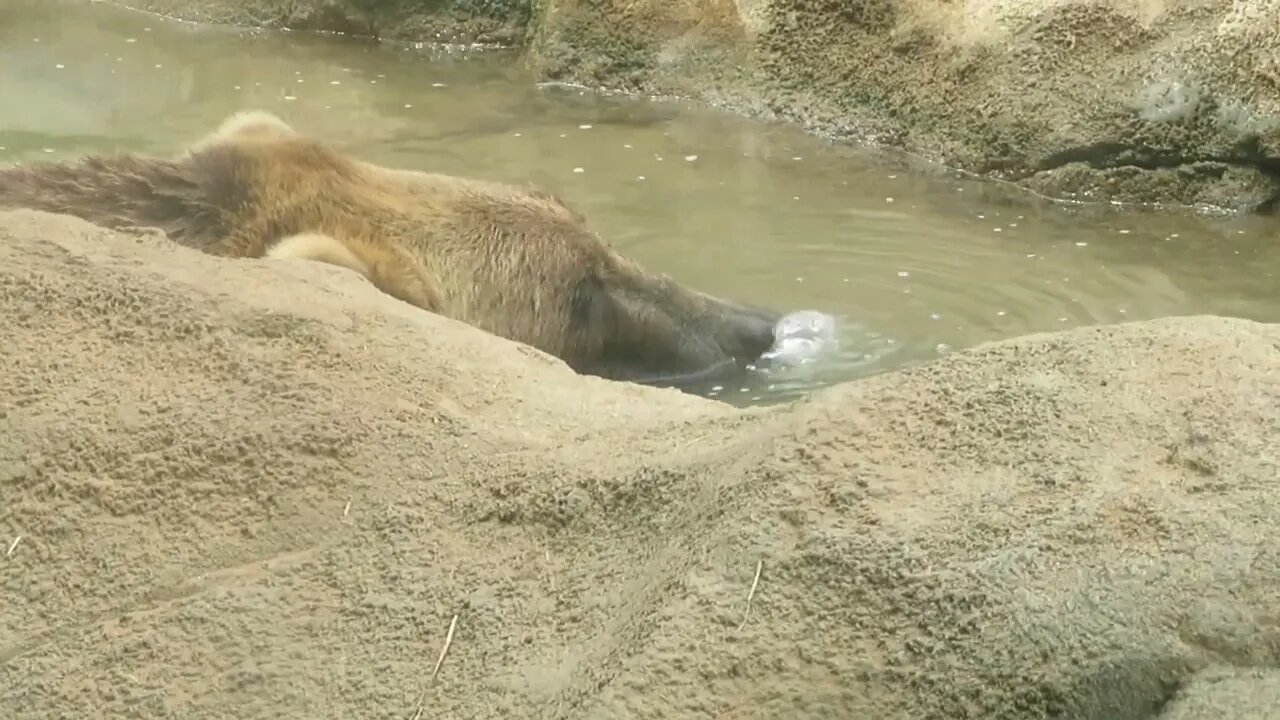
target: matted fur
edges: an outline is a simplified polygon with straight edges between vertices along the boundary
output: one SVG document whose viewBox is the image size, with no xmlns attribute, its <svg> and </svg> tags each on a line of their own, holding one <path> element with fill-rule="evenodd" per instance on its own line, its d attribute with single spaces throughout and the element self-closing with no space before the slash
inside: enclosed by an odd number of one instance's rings
<svg viewBox="0 0 1280 720">
<path fill-rule="evenodd" d="M 225 257 L 291 257 L 331 263 L 359 272 L 382 291 L 404 301 L 556 355 L 579 372 L 636 380 L 693 375 L 749 363 L 770 347 L 776 312 L 721 301 L 648 271 L 614 251 L 588 228 L 583 218 L 552 195 L 535 189 L 432 173 L 387 168 L 353 158 L 322 141 L 302 135 L 270 112 L 250 111 L 230 115 L 216 131 L 169 158 L 136 155 L 88 156 L 73 162 L 43 162 L 0 168 L 0 208 L 23 207 L 69 214 L 109 228 L 155 227 L 180 244 Z"/>
</svg>

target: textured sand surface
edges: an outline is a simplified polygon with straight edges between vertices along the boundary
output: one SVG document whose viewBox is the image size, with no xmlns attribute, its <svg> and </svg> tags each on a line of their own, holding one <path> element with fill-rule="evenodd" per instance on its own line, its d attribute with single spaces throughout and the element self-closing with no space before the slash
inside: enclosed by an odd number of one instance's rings
<svg viewBox="0 0 1280 720">
<path fill-rule="evenodd" d="M 352 273 L 309 263 L 223 260 L 53 215 L 0 213 L 0 717 L 411 718 L 438 718 L 925 718 L 1241 720 L 1275 717 L 1280 655 L 1280 327 L 1204 316 L 1037 336 L 954 354 L 933 364 L 832 388 L 797 406 L 744 412 L 691 396 L 575 376 L 556 360 L 386 298 Z M 431 673 L 456 615 L 452 644 L 434 680 Z"/>
</svg>

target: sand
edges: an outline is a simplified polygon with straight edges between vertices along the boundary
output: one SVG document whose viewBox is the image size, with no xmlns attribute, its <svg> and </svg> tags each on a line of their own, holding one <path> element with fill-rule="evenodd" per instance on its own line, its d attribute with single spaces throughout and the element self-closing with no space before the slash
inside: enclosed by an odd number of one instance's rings
<svg viewBox="0 0 1280 720">
<path fill-rule="evenodd" d="M 217 259 L 150 238 L 115 234 L 69 218 L 24 211 L 0 214 L 0 712 L 2 718 L 482 718 L 914 718 L 1242 720 L 1275 716 L 1280 664 L 1280 326 L 1199 316 L 1028 337 L 953 354 L 928 365 L 837 386 L 796 405 L 746 411 L 682 393 L 579 377 L 555 359 L 389 299 L 351 272 L 310 263 Z"/>
</svg>

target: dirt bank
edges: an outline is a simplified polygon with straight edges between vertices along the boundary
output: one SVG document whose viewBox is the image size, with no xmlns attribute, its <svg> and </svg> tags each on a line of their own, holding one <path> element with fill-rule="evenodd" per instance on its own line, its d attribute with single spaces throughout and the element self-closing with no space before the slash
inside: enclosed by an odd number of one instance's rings
<svg viewBox="0 0 1280 720">
<path fill-rule="evenodd" d="M 1273 178 L 1280 170 L 1280 33 L 1280 2 L 1207 1 L 1194 3 L 1055 0 L 1000 2 L 989 0 L 876 0 L 851 4 L 812 0 L 614 0 L 603 13 L 598 2 L 547 0 L 535 20 L 532 56 L 540 73 L 570 80 L 673 91 L 735 107 L 771 112 L 818 130 L 903 149 L 957 168 L 1009 180 L 1056 197 L 1086 195 L 1095 199 L 1256 206 L 1273 196 Z"/>
<path fill-rule="evenodd" d="M 1280 657 L 1280 466 L 1280 328 L 1233 319 L 1187 318 L 1034 337 L 955 354 L 929 365 L 834 388 L 799 406 L 743 413 L 701 398 L 575 376 L 556 360 L 390 300 L 347 272 L 314 264 L 218 260 L 151 239 L 115 235 L 67 218 L 18 211 L 0 219 L 0 715 L 30 719 L 90 715 L 200 718 L 415 717 L 498 718 L 1030 718 L 1243 720 L 1274 702 Z M 432 671 L 456 615 L 451 645 L 435 679 Z"/>
<path fill-rule="evenodd" d="M 1028 2 L 981 0 L 878 0 L 848 4 L 808 0 L 517 0 L 370 3 L 354 0 L 200 0 L 127 0 L 130 5 L 191 19 L 349 31 L 400 39 L 482 40 L 525 45 L 527 62 L 539 78 L 689 97 L 751 114 L 784 118 L 830 135 L 902 149 L 932 161 L 1021 185 L 1049 196 L 1270 209 L 1280 167 L 1280 1 L 1122 2 L 1115 0 L 1039 0 Z"/>
<path fill-rule="evenodd" d="M 472 43 L 511 45 L 522 43 L 530 21 L 530 0 L 116 0 L 114 4 L 195 22 L 300 30 L 313 30 L 408 41 Z"/>
</svg>

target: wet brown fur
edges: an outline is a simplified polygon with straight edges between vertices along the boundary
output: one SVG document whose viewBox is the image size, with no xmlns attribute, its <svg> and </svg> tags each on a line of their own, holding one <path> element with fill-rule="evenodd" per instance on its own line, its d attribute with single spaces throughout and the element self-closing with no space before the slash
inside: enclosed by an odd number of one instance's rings
<svg viewBox="0 0 1280 720">
<path fill-rule="evenodd" d="M 479 180 L 382 167 L 347 156 L 326 143 L 302 135 L 270 113 L 251 111 L 233 114 L 213 133 L 174 157 L 89 156 L 75 162 L 19 165 L 0 169 L 0 208 L 24 207 L 69 214 L 112 229 L 155 227 L 180 244 L 225 257 L 293 257 L 347 266 L 393 297 L 557 355 L 578 371 L 610 377 L 643 379 L 749 362 L 769 347 L 776 313 L 722 301 L 649 272 L 610 249 L 575 212 L 546 192 Z"/>
</svg>

